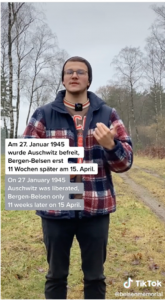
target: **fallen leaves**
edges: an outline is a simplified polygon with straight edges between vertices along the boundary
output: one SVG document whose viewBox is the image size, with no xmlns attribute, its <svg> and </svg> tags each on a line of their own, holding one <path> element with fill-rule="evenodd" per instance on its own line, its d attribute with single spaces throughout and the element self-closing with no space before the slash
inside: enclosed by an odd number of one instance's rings
<svg viewBox="0 0 165 300">
<path fill-rule="evenodd" d="M 36 269 L 38 270 L 38 271 L 42 273 L 45 272 L 45 269 L 44 269 L 40 267 Z"/>
<path fill-rule="evenodd" d="M 154 262 L 149 264 L 149 269 L 152 271 L 159 269 L 159 266 L 155 263 Z"/>
<path fill-rule="evenodd" d="M 15 274 L 14 277 L 19 280 L 23 279 L 23 276 L 19 274 Z"/>
<path fill-rule="evenodd" d="M 139 265 L 141 262 L 142 258 L 142 254 L 140 253 L 136 253 L 138 254 L 133 254 L 133 258 L 132 265 Z"/>
</svg>

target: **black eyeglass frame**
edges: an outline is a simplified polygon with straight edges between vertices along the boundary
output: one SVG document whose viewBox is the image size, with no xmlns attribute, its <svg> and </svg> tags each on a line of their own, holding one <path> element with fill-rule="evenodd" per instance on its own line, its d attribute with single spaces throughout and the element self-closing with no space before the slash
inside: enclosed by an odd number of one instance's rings
<svg viewBox="0 0 165 300">
<path fill-rule="evenodd" d="M 89 72 L 81 69 L 75 70 L 69 69 L 64 71 L 64 75 L 68 75 L 72 76 L 76 71 L 77 76 L 85 75 L 85 74 Z"/>
</svg>

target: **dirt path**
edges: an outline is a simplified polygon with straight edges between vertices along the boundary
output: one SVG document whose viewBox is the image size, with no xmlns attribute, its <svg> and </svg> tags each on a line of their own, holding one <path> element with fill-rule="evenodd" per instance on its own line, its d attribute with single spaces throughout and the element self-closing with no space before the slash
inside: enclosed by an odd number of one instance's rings
<svg viewBox="0 0 165 300">
<path fill-rule="evenodd" d="M 144 172 L 148 173 L 152 176 L 165 180 L 164 178 L 161 178 L 163 177 L 152 170 L 144 168 L 138 167 L 137 165 L 133 165 L 132 168 L 143 170 Z"/>
<path fill-rule="evenodd" d="M 128 176 L 126 173 L 121 173 L 120 175 L 128 185 L 130 185 L 132 189 L 145 204 L 162 220 L 165 222 L 165 206 L 161 203 L 155 198 L 154 198 L 148 190 L 140 185 L 136 183 L 130 178 Z"/>
</svg>

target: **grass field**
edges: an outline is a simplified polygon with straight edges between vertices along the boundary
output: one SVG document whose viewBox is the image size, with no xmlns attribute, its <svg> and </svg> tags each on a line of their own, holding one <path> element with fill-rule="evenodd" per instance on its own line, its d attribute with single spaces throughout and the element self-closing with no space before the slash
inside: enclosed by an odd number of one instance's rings
<svg viewBox="0 0 165 300">
<path fill-rule="evenodd" d="M 164 293 L 164 295 L 152 297 L 155 299 L 165 299 L 165 224 L 161 221 L 137 197 L 118 174 L 113 174 L 117 197 L 117 211 L 111 215 L 111 222 L 109 232 L 109 237 L 107 251 L 107 260 L 105 264 L 105 271 L 107 287 L 106 299 L 125 299 L 129 297 L 123 297 L 115 296 L 115 292 L 131 292 L 138 293 L 142 292 L 157 293 Z M 1 191 L 2 207 L 1 221 L 2 225 L 1 238 L 2 260 L 1 283 L 2 299 L 44 299 L 44 287 L 45 277 L 47 270 L 46 253 L 42 238 L 41 223 L 40 218 L 36 216 L 34 211 L 8 211 L 4 210 L 5 193 L 4 179 L 5 181 L 4 168 L 4 158 L 2 155 L 2 187 Z M 77 242 L 75 238 L 71 251 L 70 272 L 68 279 L 68 299 L 83 299 L 83 274 L 81 270 L 81 266 L 80 251 Z M 164 176 L 165 164 L 165 160 L 161 160 L 159 168 L 157 161 L 152 159 L 151 167 L 147 158 L 135 157 L 135 164 L 140 167 L 149 168 L 156 172 L 160 175 Z M 140 182 L 140 174 L 132 169 L 129 174 L 132 178 L 149 189 L 148 185 L 151 184 L 154 188 L 154 181 L 151 182 L 153 176 L 150 174 L 144 175 L 143 182 Z M 162 287 L 137 287 L 134 280 L 149 280 L 162 282 Z M 134 281 L 129 290 L 124 288 L 123 284 L 130 276 Z M 133 299 L 140 299 L 153 298 L 134 295 Z M 159 180 L 155 183 L 163 188 L 163 181 Z M 154 197 L 160 197 L 156 193 Z"/>
<path fill-rule="evenodd" d="M 143 158 L 139 156 L 136 156 L 135 159 L 135 164 L 140 167 L 146 169 L 151 170 L 149 171 L 155 172 L 161 176 L 161 177 L 165 179 L 165 159 L 158 159 L 154 158 L 156 159 L 145 157 Z"/>
<path fill-rule="evenodd" d="M 143 186 L 144 187 L 155 197 L 165 206 L 165 159 L 161 160 L 162 159 L 152 159 L 146 158 L 136 157 L 134 165 L 138 167 L 139 168 L 132 168 L 128 173 L 129 177 L 131 178 L 137 183 Z"/>
</svg>

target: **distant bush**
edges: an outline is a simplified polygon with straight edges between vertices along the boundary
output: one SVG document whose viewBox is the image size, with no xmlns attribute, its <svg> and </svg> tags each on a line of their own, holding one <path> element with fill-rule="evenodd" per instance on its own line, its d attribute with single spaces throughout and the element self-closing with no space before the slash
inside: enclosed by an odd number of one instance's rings
<svg viewBox="0 0 165 300">
<path fill-rule="evenodd" d="M 141 150 L 137 151 L 137 155 L 146 156 L 153 158 L 157 158 L 161 159 L 165 158 L 165 147 L 163 146 L 158 147 L 154 146 L 152 146 L 148 147 L 150 146 L 147 147 L 143 150 Z"/>
</svg>

